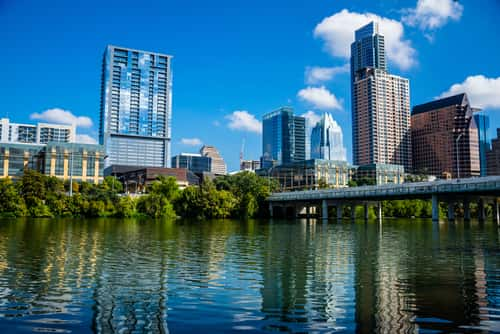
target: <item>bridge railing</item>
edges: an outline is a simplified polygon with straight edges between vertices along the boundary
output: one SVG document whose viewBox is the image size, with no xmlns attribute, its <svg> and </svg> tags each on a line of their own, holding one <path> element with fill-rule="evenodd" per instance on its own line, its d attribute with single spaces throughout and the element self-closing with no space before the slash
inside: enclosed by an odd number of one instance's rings
<svg viewBox="0 0 500 334">
<path fill-rule="evenodd" d="M 429 182 L 411 183 L 395 185 L 391 184 L 375 186 L 365 186 L 350 188 L 312 190 L 291 192 L 275 193 L 270 195 L 269 200 L 274 201 L 301 200 L 341 199 L 380 197 L 392 197 L 405 195 L 409 196 L 418 195 L 425 195 L 466 192 L 490 191 L 498 190 L 500 196 L 500 176 L 495 176 L 491 177 L 487 177 L 452 180 L 444 180 Z"/>
</svg>

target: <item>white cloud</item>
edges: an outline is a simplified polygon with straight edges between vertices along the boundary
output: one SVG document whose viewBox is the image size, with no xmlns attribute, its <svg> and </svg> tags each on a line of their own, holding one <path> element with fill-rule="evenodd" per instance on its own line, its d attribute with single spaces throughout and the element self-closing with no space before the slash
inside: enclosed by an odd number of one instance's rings
<svg viewBox="0 0 500 334">
<path fill-rule="evenodd" d="M 406 15 L 402 17 L 403 22 L 411 26 L 417 26 L 422 30 L 434 30 L 443 26 L 450 20 L 458 21 L 461 17 L 463 10 L 463 6 L 458 1 L 452 0 L 418 0 L 416 8 L 411 8 L 406 10 Z"/>
<path fill-rule="evenodd" d="M 345 9 L 331 16 L 325 18 L 314 28 L 314 36 L 323 39 L 325 43 L 325 48 L 333 57 L 350 58 L 350 45 L 354 40 L 354 31 L 374 20 L 379 23 L 380 32 L 385 38 L 386 53 L 388 60 L 403 70 L 409 69 L 416 64 L 416 52 L 411 45 L 409 40 L 404 39 L 404 28 L 402 23 L 396 20 L 386 18 L 370 13 L 361 13 L 351 12 Z"/>
<path fill-rule="evenodd" d="M 88 144 L 97 144 L 97 140 L 94 138 L 86 134 L 77 134 L 75 140 L 75 142 L 79 143 Z"/>
<path fill-rule="evenodd" d="M 450 87 L 448 91 L 442 93 L 439 98 L 463 93 L 466 92 L 472 105 L 482 108 L 500 108 L 500 77 L 496 78 L 488 78 L 483 75 L 468 76 L 462 83 L 455 84 Z"/>
<path fill-rule="evenodd" d="M 312 128 L 313 127 L 321 120 L 321 116 L 313 111 L 310 110 L 300 116 L 307 118 L 306 119 L 306 121 L 308 128 Z"/>
<path fill-rule="evenodd" d="M 262 133 L 262 123 L 258 120 L 251 114 L 246 111 L 234 111 L 234 112 L 224 117 L 229 120 L 228 126 L 230 129 L 251 132 L 258 133 L 258 134 Z"/>
<path fill-rule="evenodd" d="M 201 140 L 198 138 L 183 138 L 180 140 L 181 144 L 189 146 L 200 146 L 203 144 Z"/>
<path fill-rule="evenodd" d="M 78 127 L 88 128 L 93 126 L 92 120 L 88 117 L 84 116 L 76 116 L 70 111 L 57 108 L 49 109 L 41 113 L 33 113 L 30 115 L 30 119 L 43 121 L 60 124 L 66 124 L 75 125 Z"/>
<path fill-rule="evenodd" d="M 341 104 L 335 96 L 327 89 L 323 86 L 319 87 L 308 87 L 303 89 L 298 92 L 297 96 L 303 101 L 307 102 L 315 108 L 323 110 L 333 109 L 337 109 L 341 110 L 342 108 Z"/>
<path fill-rule="evenodd" d="M 306 67 L 305 74 L 305 80 L 307 84 L 317 84 L 328 81 L 332 80 L 336 75 L 344 73 L 348 73 L 350 68 L 347 62 L 345 65 L 337 67 Z"/>
<path fill-rule="evenodd" d="M 219 121 L 217 120 L 215 120 L 215 122 L 214 120 L 212 124 L 217 127 L 219 127 L 221 125 Z"/>
</svg>

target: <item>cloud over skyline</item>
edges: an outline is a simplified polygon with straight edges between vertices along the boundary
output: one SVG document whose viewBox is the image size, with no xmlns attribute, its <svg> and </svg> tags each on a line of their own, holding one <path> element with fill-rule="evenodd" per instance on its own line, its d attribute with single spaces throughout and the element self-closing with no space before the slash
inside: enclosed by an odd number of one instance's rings
<svg viewBox="0 0 500 334">
<path fill-rule="evenodd" d="M 77 143 L 90 144 L 96 144 L 98 143 L 97 140 L 89 135 L 85 134 L 77 134 L 75 140 Z"/>
<path fill-rule="evenodd" d="M 307 87 L 300 90 L 297 94 L 298 98 L 303 101 L 309 104 L 314 108 L 322 110 L 331 110 L 335 109 L 339 110 L 343 109 L 341 104 L 334 94 L 329 91 L 324 85 L 320 87 Z"/>
<path fill-rule="evenodd" d="M 191 146 L 200 146 L 204 143 L 198 138 L 182 138 L 180 141 L 180 142 L 182 145 Z"/>
<path fill-rule="evenodd" d="M 340 74 L 349 73 L 350 66 L 348 62 L 342 66 L 334 67 L 320 67 L 314 66 L 310 67 L 310 66 L 306 67 L 305 74 L 305 82 L 308 84 L 318 84 L 330 81 L 336 76 Z"/>
<path fill-rule="evenodd" d="M 416 51 L 412 46 L 410 41 L 404 37 L 404 27 L 402 23 L 396 20 L 387 18 L 371 13 L 363 13 L 351 12 L 345 9 L 325 18 L 314 28 L 314 36 L 323 40 L 325 49 L 331 56 L 347 59 L 350 57 L 350 45 L 354 40 L 354 31 L 374 20 L 379 23 L 380 33 L 385 36 L 386 52 L 389 62 L 394 64 L 402 70 L 407 70 L 416 64 Z"/>
<path fill-rule="evenodd" d="M 82 128 L 88 128 L 92 127 L 93 123 L 90 117 L 84 116 L 78 116 L 74 115 L 71 111 L 58 108 L 54 108 L 43 111 L 42 113 L 32 113 L 29 118 L 33 120 L 37 120 L 59 124 L 75 125 Z"/>
<path fill-rule="evenodd" d="M 407 14 L 402 17 L 402 21 L 409 26 L 417 26 L 422 30 L 433 30 L 442 27 L 451 20 L 457 21 L 461 18 L 463 11 L 463 6 L 458 1 L 450 0 L 418 0 L 416 8 L 406 9 Z"/>
<path fill-rule="evenodd" d="M 441 94 L 439 98 L 450 96 L 466 92 L 473 107 L 500 109 L 500 77 L 494 78 L 488 78 L 483 75 L 472 75 L 474 76 L 469 76 L 461 83 L 454 84 L 446 91 Z"/>
<path fill-rule="evenodd" d="M 261 134 L 262 132 L 262 123 L 258 120 L 257 120 L 255 116 L 247 111 L 243 110 L 239 111 L 236 111 L 224 117 L 229 121 L 227 125 L 230 129 Z"/>
</svg>

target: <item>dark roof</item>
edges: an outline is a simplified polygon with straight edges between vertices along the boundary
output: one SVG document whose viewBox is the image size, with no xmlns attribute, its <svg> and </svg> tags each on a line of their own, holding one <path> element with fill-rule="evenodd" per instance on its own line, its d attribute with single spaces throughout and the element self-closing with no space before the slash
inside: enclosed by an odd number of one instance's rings
<svg viewBox="0 0 500 334">
<path fill-rule="evenodd" d="M 413 107 L 412 114 L 413 115 L 422 113 L 450 106 L 458 105 L 462 105 L 464 99 L 467 100 L 465 92 L 460 94 L 444 98 L 423 104 L 419 105 Z"/>
</svg>

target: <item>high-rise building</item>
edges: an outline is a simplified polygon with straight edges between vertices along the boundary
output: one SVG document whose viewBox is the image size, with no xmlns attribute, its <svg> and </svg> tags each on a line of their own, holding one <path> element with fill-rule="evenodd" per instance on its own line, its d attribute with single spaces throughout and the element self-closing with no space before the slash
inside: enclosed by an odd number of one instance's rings
<svg viewBox="0 0 500 334">
<path fill-rule="evenodd" d="M 106 165 L 122 165 L 170 167 L 171 116 L 171 92 L 172 80 L 170 68 L 171 64 L 171 56 L 163 54 L 143 51 L 113 46 L 108 46 L 104 54 L 102 70 L 100 124 L 99 141 L 105 148 L 107 156 Z"/>
<path fill-rule="evenodd" d="M 474 114 L 474 118 L 478 131 L 479 152 L 480 160 L 480 176 L 487 176 L 487 159 L 486 155 L 490 148 L 490 143 L 488 134 L 489 126 L 489 117 L 478 109 L 473 109 Z"/>
<path fill-rule="evenodd" d="M 480 175 L 480 165 L 478 135 L 478 131 L 471 107 L 466 94 L 465 93 L 414 106 L 411 119 L 412 125 L 412 136 L 414 172 L 439 177 L 468 177 Z"/>
<path fill-rule="evenodd" d="M 491 148 L 488 150 L 487 155 L 487 175 L 490 176 L 496 175 L 500 175 L 500 128 L 497 128 L 497 138 L 493 139 L 491 142 Z"/>
<path fill-rule="evenodd" d="M 227 167 L 222 157 L 219 152 L 214 146 L 205 145 L 200 149 L 200 153 L 202 156 L 211 158 L 211 167 L 210 172 L 214 174 L 222 175 L 226 175 L 227 173 Z"/>
<path fill-rule="evenodd" d="M 351 45 L 351 77 L 354 78 L 357 71 L 366 68 L 374 68 L 386 71 L 387 69 L 385 53 L 385 45 L 384 36 L 379 33 L 378 22 L 370 22 L 370 23 L 362 27 L 355 31 L 355 40 Z"/>
<path fill-rule="evenodd" d="M 304 117 L 294 116 L 292 107 L 282 107 L 263 116 L 263 146 L 262 167 L 267 168 L 279 164 L 305 160 L 306 152 L 306 121 Z"/>
<path fill-rule="evenodd" d="M 184 168 L 196 173 L 211 172 L 212 159 L 209 157 L 194 153 L 182 153 L 171 158 L 173 159 L 171 164 L 172 168 Z"/>
<path fill-rule="evenodd" d="M 75 142 L 76 134 L 76 125 L 49 124 L 45 123 L 31 124 L 25 124 L 11 123 L 8 118 L 2 118 L 0 121 L 0 142 L 9 143 L 43 144 L 47 144 L 49 142 L 64 142 L 68 143 Z"/>
<path fill-rule="evenodd" d="M 320 121 L 312 128 L 310 143 L 311 141 L 311 150 L 310 148 L 311 159 L 320 159 L 329 160 L 346 161 L 346 150 L 343 144 L 343 136 L 341 128 L 329 113 L 324 113 Z"/>
<path fill-rule="evenodd" d="M 379 33 L 377 23 L 373 22 L 355 31 L 355 40 L 351 45 L 352 120 L 353 152 L 353 161 L 355 165 L 387 164 L 394 165 L 402 165 L 406 170 L 410 170 L 412 165 L 411 152 L 410 113 L 409 80 L 405 78 L 389 74 L 386 66 L 384 37 Z"/>
<path fill-rule="evenodd" d="M 403 165 L 406 170 L 410 170 L 412 161 L 411 154 L 409 84 L 408 80 L 399 76 L 391 75 L 381 69 L 367 68 L 357 72 L 353 87 L 354 95 L 353 106 L 353 127 L 353 159 L 355 165 L 376 164 L 382 164 Z"/>
</svg>

